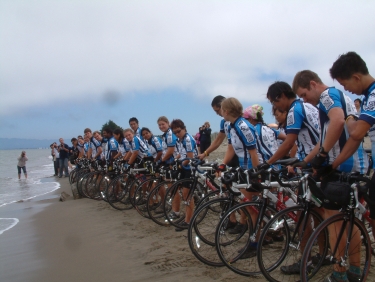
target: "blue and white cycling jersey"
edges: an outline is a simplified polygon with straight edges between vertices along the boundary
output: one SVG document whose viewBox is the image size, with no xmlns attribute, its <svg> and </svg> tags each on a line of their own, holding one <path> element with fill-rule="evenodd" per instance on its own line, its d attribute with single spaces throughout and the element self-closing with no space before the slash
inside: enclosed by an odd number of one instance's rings
<svg viewBox="0 0 375 282">
<path fill-rule="evenodd" d="M 92 150 L 92 157 L 93 159 L 96 155 L 99 147 L 101 147 L 101 143 L 93 137 L 91 137 L 90 140 L 90 145 L 89 145 Z M 100 156 L 98 156 L 98 159 L 100 159 Z"/>
<path fill-rule="evenodd" d="M 162 135 L 162 146 L 163 152 L 162 157 L 163 159 L 165 155 L 168 148 L 169 147 L 174 147 L 174 153 L 172 157 L 168 160 L 165 162 L 170 163 L 171 163 L 175 160 L 174 159 L 178 153 L 178 149 L 176 145 L 177 143 L 177 138 L 170 128 Z"/>
<path fill-rule="evenodd" d="M 359 119 L 364 121 L 368 123 L 371 127 L 368 134 L 370 138 L 372 145 L 372 150 L 373 168 L 375 168 L 375 114 L 375 82 L 374 82 L 361 94 L 365 95 L 365 97 L 361 104 L 361 112 L 359 118 Z"/>
<path fill-rule="evenodd" d="M 101 157 L 102 159 L 106 159 L 107 151 L 107 142 L 108 142 L 107 138 L 102 138 L 101 142 L 102 152 Z"/>
<path fill-rule="evenodd" d="M 78 141 L 77 147 L 80 153 L 82 153 L 85 157 L 86 155 L 86 153 L 84 149 L 84 144 L 86 143 L 82 144 L 81 145 Z"/>
<path fill-rule="evenodd" d="M 256 134 L 257 138 L 257 151 L 258 157 L 259 159 L 263 159 L 263 161 L 267 161 L 268 160 L 274 155 L 278 148 L 277 138 L 279 133 L 279 131 L 268 127 L 268 126 L 261 124 L 263 123 L 259 123 L 255 125 Z M 280 169 L 280 166 L 275 166 L 276 169 Z"/>
<path fill-rule="evenodd" d="M 105 158 L 106 160 L 110 160 L 111 158 L 111 152 L 118 152 L 119 148 L 119 144 L 118 143 L 115 139 L 116 138 L 112 137 L 105 143 L 106 145 L 106 150 Z"/>
<path fill-rule="evenodd" d="M 250 156 L 247 150 L 257 149 L 257 142 L 256 138 L 257 138 L 254 126 L 249 123 L 248 121 L 241 117 L 240 117 L 232 124 L 231 122 L 228 128 L 228 144 L 231 144 L 233 148 L 235 153 L 239 159 L 240 166 L 245 169 L 249 169 L 252 168 L 252 164 Z M 259 161 L 261 163 L 263 163 L 263 159 L 258 155 Z"/>
<path fill-rule="evenodd" d="M 187 153 L 188 153 L 192 152 L 194 158 L 197 157 L 198 153 L 198 151 L 195 140 L 190 134 L 186 133 L 182 139 L 183 140 L 178 140 L 178 150 L 180 155 L 180 159 L 188 158 L 187 157 Z"/>
<path fill-rule="evenodd" d="M 141 128 L 138 127 L 134 132 L 134 136 L 136 136 L 142 140 L 143 142 L 144 140 L 141 134 Z"/>
<path fill-rule="evenodd" d="M 134 136 L 132 141 L 129 142 L 131 149 L 132 152 L 137 151 L 138 151 L 138 155 L 137 158 L 140 159 L 144 159 L 142 158 L 151 156 L 148 150 L 148 149 L 147 145 L 139 138 L 140 137 Z"/>
<path fill-rule="evenodd" d="M 286 134 L 297 134 L 297 144 L 299 155 L 301 161 L 311 152 L 319 141 L 320 135 L 319 112 L 315 107 L 308 103 L 304 103 L 300 100 L 297 99 L 292 102 L 287 117 Z"/>
<path fill-rule="evenodd" d="M 153 157 L 155 159 L 158 153 L 163 151 L 162 143 L 162 139 L 160 137 L 154 136 L 152 135 L 150 139 L 151 140 L 146 140 L 149 152 Z"/>
<path fill-rule="evenodd" d="M 319 110 L 321 129 L 321 144 L 324 143 L 325 138 L 330 121 L 328 115 L 330 110 L 337 107 L 343 109 L 344 113 L 344 120 L 350 115 L 358 116 L 354 104 L 350 98 L 334 87 L 329 87 L 320 95 Z M 368 160 L 367 156 L 361 143 L 358 150 L 349 158 L 338 167 L 338 170 L 345 172 L 359 172 L 363 174 L 367 172 L 368 164 Z M 340 153 L 349 137 L 349 133 L 346 124 L 345 124 L 341 135 L 336 143 L 329 152 L 328 157 L 329 164 L 331 164 L 337 157 Z"/>
<path fill-rule="evenodd" d="M 83 144 L 84 156 L 87 157 L 87 154 L 90 146 L 90 142 L 86 142 Z"/>
<path fill-rule="evenodd" d="M 361 94 L 365 95 L 365 96 L 361 104 L 361 112 L 358 120 L 362 120 L 368 123 L 371 127 L 368 134 L 373 144 L 375 143 L 375 82 L 374 82 Z"/>
<path fill-rule="evenodd" d="M 222 119 L 220 125 L 220 131 L 221 133 L 225 133 L 226 136 L 228 136 L 228 129 L 230 125 L 230 122 L 229 121 L 225 121 L 225 119 Z"/>
</svg>

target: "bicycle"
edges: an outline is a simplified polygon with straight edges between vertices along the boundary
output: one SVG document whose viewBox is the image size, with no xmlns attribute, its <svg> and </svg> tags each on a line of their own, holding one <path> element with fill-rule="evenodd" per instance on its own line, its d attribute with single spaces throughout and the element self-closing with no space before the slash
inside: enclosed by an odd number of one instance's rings
<svg viewBox="0 0 375 282">
<path fill-rule="evenodd" d="M 371 252 L 372 252 L 370 239 L 366 228 L 361 220 L 356 217 L 356 213 L 359 209 L 360 205 L 358 194 L 359 190 L 368 204 L 374 205 L 375 203 L 370 200 L 367 194 L 367 190 L 372 186 L 370 179 L 350 174 L 340 176 L 346 180 L 350 189 L 345 190 L 341 189 L 339 193 L 348 198 L 338 203 L 342 207 L 338 214 L 328 218 L 321 223 L 312 234 L 308 241 L 302 257 L 301 264 L 302 266 L 300 276 L 301 281 L 319 281 L 334 271 L 344 272 L 351 263 L 356 266 L 361 273 L 355 278 L 359 281 L 365 281 L 368 274 L 371 263 Z M 322 251 L 316 246 L 317 240 L 321 234 L 328 231 L 330 241 L 325 245 L 329 246 Z M 325 201 L 329 200 L 333 203 L 332 197 L 329 199 L 325 190 Z M 312 180 L 309 187 L 315 187 Z M 320 259 L 313 261 L 313 257 L 319 257 Z M 364 186 L 359 182 L 366 183 Z M 323 262 L 328 261 L 328 263 Z"/>
</svg>

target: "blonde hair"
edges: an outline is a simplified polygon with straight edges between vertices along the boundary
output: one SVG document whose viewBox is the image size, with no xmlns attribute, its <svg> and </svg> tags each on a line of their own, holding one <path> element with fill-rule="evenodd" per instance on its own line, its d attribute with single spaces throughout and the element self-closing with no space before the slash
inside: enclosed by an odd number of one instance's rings
<svg viewBox="0 0 375 282">
<path fill-rule="evenodd" d="M 160 116 L 157 121 L 158 124 L 160 121 L 167 122 L 165 123 L 169 124 L 169 121 L 167 117 L 165 116 Z"/>
<path fill-rule="evenodd" d="M 134 133 L 134 132 L 131 128 L 127 128 L 123 130 L 124 135 L 125 133 L 130 131 L 133 135 Z"/>
<path fill-rule="evenodd" d="M 221 109 L 224 110 L 228 111 L 228 114 L 234 117 L 237 117 L 242 116 L 243 112 L 243 107 L 239 100 L 233 97 L 229 97 L 231 98 L 224 99 L 221 104 Z"/>
</svg>

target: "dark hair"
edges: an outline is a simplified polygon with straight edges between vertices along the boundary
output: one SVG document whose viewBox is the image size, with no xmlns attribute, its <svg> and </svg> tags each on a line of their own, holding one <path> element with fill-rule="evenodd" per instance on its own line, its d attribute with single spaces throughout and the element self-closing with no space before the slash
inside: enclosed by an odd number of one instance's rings
<svg viewBox="0 0 375 282">
<path fill-rule="evenodd" d="M 124 134 L 122 129 L 118 128 L 116 128 L 113 132 L 113 134 L 120 135 L 120 140 L 121 142 L 124 138 Z"/>
<path fill-rule="evenodd" d="M 76 138 L 81 139 L 82 139 L 84 138 L 80 135 Z"/>
<path fill-rule="evenodd" d="M 354 101 L 359 101 L 360 104 L 362 102 L 361 99 L 357 98 L 353 101 L 356 102 Z"/>
<path fill-rule="evenodd" d="M 292 89 L 288 83 L 280 81 L 278 81 L 269 86 L 267 93 L 267 97 L 271 102 L 275 100 L 283 94 L 289 99 L 294 99 L 296 98 L 296 94 L 292 91 Z"/>
<path fill-rule="evenodd" d="M 309 90 L 310 90 L 310 82 L 313 81 L 318 82 L 316 83 L 322 84 L 322 82 L 318 75 L 314 72 L 309 70 L 305 70 L 298 72 L 295 76 L 292 85 L 292 90 L 295 92 L 297 92 L 298 88 L 303 88 Z"/>
<path fill-rule="evenodd" d="M 217 107 L 221 107 L 221 102 L 226 98 L 220 95 L 219 95 L 215 97 L 214 98 L 211 103 L 211 106 L 214 107 L 214 106 Z"/>
<path fill-rule="evenodd" d="M 92 132 L 90 128 L 86 128 L 84 131 L 84 133 L 90 132 L 91 133 Z"/>
<path fill-rule="evenodd" d="M 77 139 L 73 137 L 71 140 L 71 142 L 76 141 L 77 141 Z"/>
<path fill-rule="evenodd" d="M 170 126 L 172 129 L 177 128 L 186 129 L 185 125 L 183 121 L 179 119 L 175 119 L 171 122 Z"/>
<path fill-rule="evenodd" d="M 103 133 L 104 131 L 108 133 L 106 134 L 113 135 L 113 132 L 111 128 L 107 127 L 103 129 Z"/>
<path fill-rule="evenodd" d="M 276 111 L 279 111 L 280 113 L 284 113 L 286 112 L 279 109 L 277 109 L 277 108 L 273 106 L 272 109 L 272 113 L 274 117 L 276 113 Z"/>
<path fill-rule="evenodd" d="M 135 117 L 133 117 L 129 119 L 129 125 L 131 121 L 132 123 L 134 121 L 138 124 L 139 123 L 137 118 Z"/>
<path fill-rule="evenodd" d="M 147 131 L 147 132 L 151 133 L 151 132 L 148 128 L 144 127 L 141 129 L 141 136 L 143 133 L 143 131 Z"/>
<path fill-rule="evenodd" d="M 357 53 L 353 52 L 348 52 L 348 53 L 340 55 L 338 59 L 334 62 L 330 70 L 330 74 L 333 79 L 350 79 L 351 76 L 355 73 L 359 73 L 364 75 L 368 75 L 369 74 L 368 69 L 365 62 L 364 61 Z"/>
</svg>

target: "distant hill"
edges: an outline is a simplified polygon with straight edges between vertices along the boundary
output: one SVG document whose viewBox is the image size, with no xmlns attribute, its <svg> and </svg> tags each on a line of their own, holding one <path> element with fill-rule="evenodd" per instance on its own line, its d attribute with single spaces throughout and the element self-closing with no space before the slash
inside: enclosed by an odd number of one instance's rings
<svg viewBox="0 0 375 282">
<path fill-rule="evenodd" d="M 0 138 L 0 149 L 2 150 L 17 149 L 30 149 L 47 148 L 54 142 L 58 142 L 58 139 L 53 139 L 55 140 L 49 139 L 40 140 L 36 139 L 30 139 L 10 138 Z"/>
</svg>

